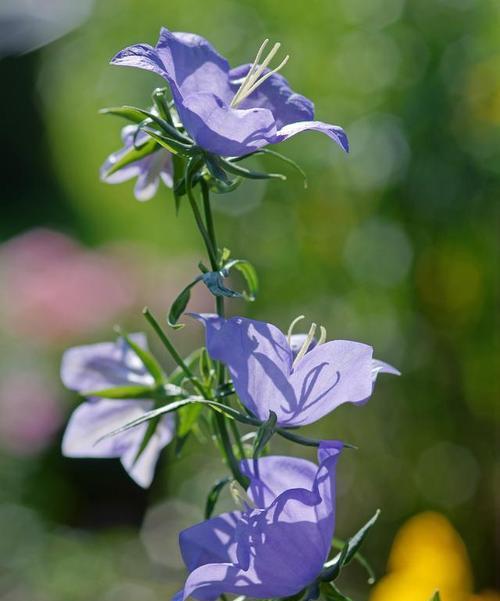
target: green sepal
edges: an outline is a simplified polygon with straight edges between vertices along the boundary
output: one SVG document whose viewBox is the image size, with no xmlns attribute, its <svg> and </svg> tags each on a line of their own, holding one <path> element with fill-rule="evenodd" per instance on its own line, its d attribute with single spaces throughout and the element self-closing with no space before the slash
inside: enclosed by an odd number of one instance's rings
<svg viewBox="0 0 500 601">
<path fill-rule="evenodd" d="M 99 112 L 101 114 L 108 114 L 121 117 L 127 119 L 135 124 L 139 124 L 143 122 L 145 118 L 138 110 L 133 107 L 127 106 L 123 106 L 121 107 L 111 107 L 100 109 Z"/>
<path fill-rule="evenodd" d="M 304 189 L 307 189 L 308 185 L 307 175 L 297 162 L 290 158 L 280 153 L 270 149 L 266 148 L 262 148 L 252 154 L 266 154 L 277 158 L 287 164 L 293 168 L 302 176 L 304 185 Z"/>
<path fill-rule="evenodd" d="M 339 590 L 331 581 L 327 583 L 321 583 L 320 587 L 320 591 L 322 598 L 326 601 L 352 601 L 352 599 L 341 592 Z"/>
<path fill-rule="evenodd" d="M 110 399 L 137 399 L 142 398 L 146 399 L 154 397 L 154 387 L 142 385 L 131 385 L 129 386 L 121 386 L 93 391 L 86 391 L 81 393 L 81 396 L 88 397 L 96 397 Z"/>
<path fill-rule="evenodd" d="M 435 591 L 435 592 L 431 598 L 430 601 L 441 601 L 441 599 L 439 591 Z"/>
<path fill-rule="evenodd" d="M 179 142 L 171 137 L 162 134 L 148 125 L 146 125 L 141 127 L 141 129 L 160 145 L 168 150 L 173 154 L 179 155 L 185 157 L 191 156 L 192 152 L 192 147 L 186 144 Z"/>
<path fill-rule="evenodd" d="M 265 447 L 276 431 L 277 417 L 276 413 L 270 410 L 269 414 L 269 418 L 260 427 L 255 438 L 253 448 L 253 458 L 256 459 L 259 457 L 262 451 Z"/>
<path fill-rule="evenodd" d="M 128 165 L 142 159 L 156 151 L 159 148 L 154 140 L 148 140 L 139 147 L 132 146 L 106 171 L 105 175 L 108 176 L 113 174 Z"/>
<path fill-rule="evenodd" d="M 184 312 L 189 302 L 191 294 L 191 288 L 203 278 L 199 276 L 184 288 L 171 305 L 167 320 L 168 325 L 174 329 L 180 329 L 184 327 L 184 324 L 178 323 L 179 318 Z"/>
<path fill-rule="evenodd" d="M 323 581 L 330 582 L 336 579 L 339 575 L 342 568 L 350 562 L 354 557 L 369 531 L 373 526 L 377 520 L 380 514 L 380 510 L 377 510 L 373 516 L 351 537 L 347 541 L 344 545 L 340 553 L 335 557 L 324 565 L 320 578 Z"/>
<path fill-rule="evenodd" d="M 185 169 L 185 160 L 180 155 L 172 154 L 173 180 L 173 192 L 175 204 L 175 210 L 177 216 L 179 214 L 181 198 L 186 194 L 186 189 L 184 177 Z"/>
<path fill-rule="evenodd" d="M 231 482 L 231 478 L 227 477 L 220 480 L 213 485 L 208 494 L 205 506 L 204 519 L 206 520 L 210 519 L 213 513 L 216 504 L 221 492 L 226 485 Z"/>
<path fill-rule="evenodd" d="M 160 385 L 165 383 L 167 378 L 161 366 L 153 355 L 148 351 L 142 348 L 137 344 L 126 334 L 119 328 L 115 329 L 127 343 L 142 362 L 147 370 L 153 378 L 156 383 Z"/>
<path fill-rule="evenodd" d="M 205 153 L 204 157 L 205 163 L 209 172 L 215 180 L 222 182 L 224 184 L 229 184 L 231 181 L 227 174 L 223 168 L 221 159 L 217 156 L 209 153 Z"/>
<path fill-rule="evenodd" d="M 160 116 L 168 122 L 171 126 L 175 127 L 173 121 L 168 104 L 168 89 L 164 87 L 165 88 L 156 88 L 153 92 L 151 97 L 158 111 Z"/>
<path fill-rule="evenodd" d="M 371 585 L 375 583 L 376 578 L 375 573 L 372 567 L 364 555 L 363 556 L 358 550 L 353 557 L 353 561 L 357 561 L 360 566 L 364 568 L 368 576 L 367 583 Z M 332 544 L 332 548 L 336 549 L 340 551 L 343 549 L 347 542 L 337 537 L 334 537 Z"/>
<path fill-rule="evenodd" d="M 242 275 L 248 287 L 248 291 L 243 291 L 242 296 L 248 301 L 253 302 L 255 299 L 258 292 L 258 278 L 256 270 L 249 261 L 241 259 L 233 259 L 225 264 L 222 268 L 228 272 L 233 268 L 238 270 Z"/>
<path fill-rule="evenodd" d="M 243 178 L 260 180 L 263 179 L 279 179 L 284 181 L 287 179 L 285 175 L 276 173 L 269 173 L 254 171 L 236 164 L 226 159 L 221 159 L 222 164 L 225 170 L 232 174 Z"/>
</svg>

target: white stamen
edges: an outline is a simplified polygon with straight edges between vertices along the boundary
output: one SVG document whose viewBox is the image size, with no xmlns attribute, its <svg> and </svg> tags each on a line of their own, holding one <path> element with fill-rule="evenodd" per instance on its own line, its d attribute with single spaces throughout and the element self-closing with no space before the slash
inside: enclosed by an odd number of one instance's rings
<svg viewBox="0 0 500 601">
<path fill-rule="evenodd" d="M 292 368 L 295 368 L 298 363 L 304 356 L 307 352 L 311 343 L 314 338 L 315 333 L 317 327 L 315 323 L 313 323 L 304 342 L 297 355 L 292 365 Z"/>
<path fill-rule="evenodd" d="M 247 493 L 239 483 L 235 480 L 232 480 L 229 486 L 229 489 L 235 503 L 243 510 L 248 509 L 254 509 L 255 505 Z"/>
<path fill-rule="evenodd" d="M 326 341 L 327 333 L 327 332 L 324 326 L 320 326 L 320 336 L 317 344 L 318 346 L 322 344 Z"/>
<path fill-rule="evenodd" d="M 305 318 L 305 316 L 303 315 L 299 315 L 301 316 L 296 317 L 291 323 L 288 329 L 287 336 L 287 341 L 290 346 L 291 343 L 291 337 L 293 333 L 293 331 L 295 327 L 298 322 Z"/>
<path fill-rule="evenodd" d="M 263 62 L 259 66 L 259 62 L 265 48 L 270 40 L 266 39 L 262 44 L 247 74 L 241 83 L 236 93 L 231 102 L 230 106 L 235 107 L 245 99 L 273 74 L 280 70 L 288 62 L 289 56 L 287 55 L 283 61 L 274 69 L 262 76 L 262 74 L 276 54 L 281 46 L 279 42 L 275 43 L 273 47 Z"/>
</svg>

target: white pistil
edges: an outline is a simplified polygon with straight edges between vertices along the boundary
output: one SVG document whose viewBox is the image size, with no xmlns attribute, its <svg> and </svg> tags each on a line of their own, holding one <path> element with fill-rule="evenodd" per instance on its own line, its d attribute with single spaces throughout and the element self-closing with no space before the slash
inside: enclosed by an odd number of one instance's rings
<svg viewBox="0 0 500 601">
<path fill-rule="evenodd" d="M 256 507 L 254 503 L 250 498 L 247 492 L 243 488 L 236 480 L 232 480 L 229 486 L 229 489 L 234 501 L 243 511 L 247 509 L 253 509 Z"/>
<path fill-rule="evenodd" d="M 316 332 L 317 324 L 313 323 L 310 328 L 309 332 L 292 365 L 294 369 L 299 362 L 304 356 L 307 352 Z"/>
<path fill-rule="evenodd" d="M 290 325 L 287 334 L 287 339 L 289 346 L 291 343 L 291 338 L 295 327 L 298 322 L 305 318 L 305 316 L 304 315 L 300 315 L 293 320 Z"/>
<path fill-rule="evenodd" d="M 289 59 L 288 54 L 281 63 L 274 69 L 262 76 L 262 74 L 276 54 L 281 46 L 279 42 L 275 43 L 273 47 L 262 63 L 259 66 L 259 61 L 269 41 L 267 38 L 261 45 L 253 63 L 232 100 L 230 106 L 234 108 L 252 93 L 265 81 L 272 75 L 282 69 Z"/>
</svg>

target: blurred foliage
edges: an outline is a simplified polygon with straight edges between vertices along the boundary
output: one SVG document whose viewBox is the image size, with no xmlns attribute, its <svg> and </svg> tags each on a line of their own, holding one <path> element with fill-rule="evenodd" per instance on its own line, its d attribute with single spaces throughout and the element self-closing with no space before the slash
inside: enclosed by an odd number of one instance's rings
<svg viewBox="0 0 500 601">
<path fill-rule="evenodd" d="M 145 328 L 135 308 L 152 301 L 166 315 L 169 300 L 191 279 L 203 252 L 186 205 L 175 219 L 173 199 L 165 188 L 148 204 L 134 201 L 131 183 L 110 187 L 99 183 L 98 168 L 108 154 L 119 147 L 119 120 L 96 114 L 100 107 L 127 103 L 148 106 L 151 90 L 162 81 L 151 74 L 108 66 L 109 57 L 124 46 L 141 41 L 155 43 L 160 26 L 203 34 L 235 65 L 249 61 L 263 38 L 281 41 L 291 59 L 284 73 L 296 90 L 315 100 L 317 118 L 345 126 L 353 151 L 346 157 L 325 137 L 309 132 L 280 147 L 308 172 L 309 188 L 304 190 L 299 177 L 290 170 L 287 183 L 246 184 L 231 195 L 217 200 L 219 238 L 238 257 L 251 259 L 258 269 L 262 291 L 247 313 L 285 328 L 298 313 L 325 325 L 331 338 L 357 339 L 374 345 L 377 357 L 398 365 L 404 377 L 381 381 L 372 400 L 364 408 L 343 407 L 311 429 L 310 435 L 342 438 L 361 447 L 358 453 L 346 453 L 339 470 L 338 536 L 349 534 L 378 505 L 384 511 L 364 551 L 381 574 L 395 532 L 407 517 L 428 507 L 446 512 L 463 536 L 477 581 L 475 589 L 500 587 L 494 558 L 500 552 L 492 529 L 500 485 L 500 465 L 494 453 L 499 416 L 493 374 L 499 359 L 493 345 L 496 201 L 499 191 L 500 60 L 498 53 L 500 6 L 496 0 L 319 0 L 308 4 L 270 0 L 211 1 L 97 0 L 87 21 L 68 35 L 31 54 L 2 59 L 4 133 L 1 237 L 5 240 L 36 225 L 62 229 L 107 257 L 110 251 L 133 269 L 133 300 L 113 316 L 129 328 Z M 50 434 L 45 449 L 19 453 L 19 445 L 3 444 L 0 459 L 0 517 L 21 530 L 7 534 L 18 546 L 0 545 L 0 599 L 158 599 L 175 590 L 183 572 L 164 557 L 177 557 L 176 533 L 184 512 L 201 515 L 206 490 L 223 471 L 206 448 L 189 444 L 177 463 L 168 449 L 151 494 L 136 490 L 115 462 L 66 460 L 59 457 L 58 437 Z M 113 325 L 95 324 L 64 338 L 30 336 L 30 328 L 15 328 L 8 318 L 1 325 L 2 378 L 32 374 L 57 389 L 58 361 L 64 345 L 110 339 Z M 166 495 L 180 516 L 170 521 L 163 542 L 137 535 L 146 509 Z M 345 587 L 356 600 L 369 597 L 362 573 L 355 570 Z M 201 341 L 200 330 L 193 325 L 174 335 L 185 352 Z M 60 391 L 55 394 L 64 415 L 76 400 Z M 16 386 L 1 391 L 0 405 L 16 403 Z M 3 286 L 1 302 L 17 306 L 16 295 Z M 260 165 L 281 171 L 282 165 L 267 156 Z M 48 263 L 45 280 L 50 289 L 54 270 Z M 236 300 L 232 312 L 247 310 Z"/>
</svg>

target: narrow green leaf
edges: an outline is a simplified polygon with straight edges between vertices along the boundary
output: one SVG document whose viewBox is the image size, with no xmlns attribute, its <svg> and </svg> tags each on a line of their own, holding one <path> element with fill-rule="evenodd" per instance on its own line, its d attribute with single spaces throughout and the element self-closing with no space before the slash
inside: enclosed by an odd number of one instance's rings
<svg viewBox="0 0 500 601">
<path fill-rule="evenodd" d="M 248 288 L 248 291 L 242 293 L 247 301 L 254 301 L 258 292 L 258 278 L 256 270 L 249 261 L 241 259 L 234 259 L 225 264 L 223 268 L 228 271 L 229 271 L 233 268 L 238 270 L 242 275 Z"/>
<path fill-rule="evenodd" d="M 142 348 L 132 340 L 129 336 L 118 329 L 120 334 L 142 362 L 147 370 L 153 378 L 157 384 L 162 384 L 166 381 L 166 377 L 161 366 L 153 355 L 148 351 Z"/>
<path fill-rule="evenodd" d="M 154 435 L 156 431 L 159 422 L 161 418 L 159 417 L 154 419 L 149 422 L 145 433 L 138 450 L 136 455 L 134 459 L 134 466 L 146 448 L 149 442 Z"/>
<path fill-rule="evenodd" d="M 179 437 L 183 438 L 189 433 L 196 422 L 203 408 L 203 404 L 191 404 L 178 410 L 179 423 L 177 432 Z"/>
<path fill-rule="evenodd" d="M 282 174 L 260 172 L 254 171 L 236 164 L 226 159 L 222 159 L 223 167 L 224 165 L 225 170 L 234 175 L 242 177 L 248 179 L 275 179 L 286 180 L 286 176 Z"/>
<path fill-rule="evenodd" d="M 374 515 L 369 519 L 365 525 L 361 527 L 355 535 L 348 539 L 345 552 L 344 557 L 343 565 L 347 565 L 352 559 L 360 547 L 369 531 L 377 521 L 380 514 L 380 510 L 378 508 Z"/>
<path fill-rule="evenodd" d="M 214 509 L 218 499 L 223 489 L 231 480 L 231 478 L 227 477 L 216 482 L 209 492 L 206 502 L 205 509 L 205 519 L 207 520 L 211 518 Z"/>
<path fill-rule="evenodd" d="M 111 399 L 127 399 L 150 398 L 154 395 L 154 388 L 142 385 L 131 385 L 129 386 L 122 386 L 99 390 L 82 392 L 80 396 L 89 397 L 95 397 Z"/>
<path fill-rule="evenodd" d="M 199 276 L 184 288 L 174 301 L 171 306 L 167 319 L 168 325 L 174 329 L 180 329 L 184 327 L 184 324 L 179 324 L 178 321 L 180 317 L 184 312 L 189 302 L 191 294 L 191 289 L 196 283 L 202 279 L 202 276 Z"/>
<path fill-rule="evenodd" d="M 176 215 L 178 215 L 180 208 L 180 204 L 182 196 L 184 196 L 186 192 L 184 179 L 185 165 L 185 160 L 178 155 L 174 154 L 172 155 L 173 177 L 173 192 L 174 196 L 175 206 Z"/>
<path fill-rule="evenodd" d="M 253 451 L 253 455 L 254 459 L 258 458 L 265 447 L 274 434 L 276 430 L 277 416 L 273 411 L 270 411 L 268 420 L 261 425 L 259 429 L 256 437 L 254 441 Z"/>
<path fill-rule="evenodd" d="M 178 400 L 158 408 L 145 413 L 141 416 L 106 434 L 97 440 L 95 444 L 110 437 L 115 436 L 165 414 L 170 413 L 190 404 L 197 403 L 208 406 L 216 412 L 220 413 L 230 419 L 236 419 L 241 422 L 252 425 L 257 425 L 258 421 L 244 415 L 228 406 L 214 401 L 196 397 L 189 397 L 189 398 Z"/>
</svg>

